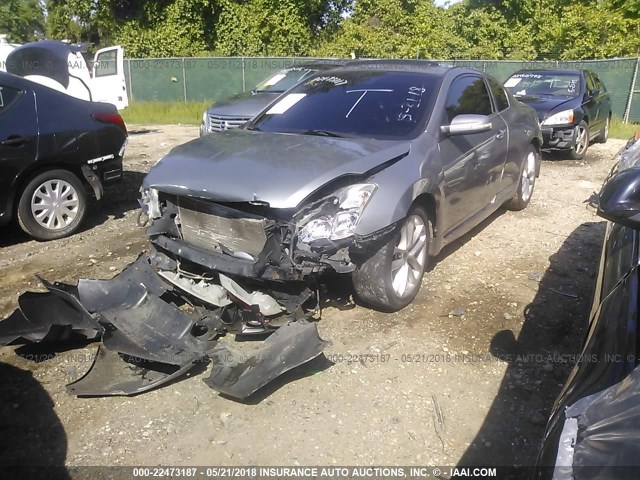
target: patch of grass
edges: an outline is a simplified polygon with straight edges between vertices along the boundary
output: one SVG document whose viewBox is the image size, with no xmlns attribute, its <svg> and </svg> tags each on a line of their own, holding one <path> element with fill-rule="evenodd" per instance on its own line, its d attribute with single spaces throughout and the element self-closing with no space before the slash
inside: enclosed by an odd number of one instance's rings
<svg viewBox="0 0 640 480">
<path fill-rule="evenodd" d="M 202 118 L 202 114 L 212 102 L 172 102 L 134 101 L 124 110 L 120 112 L 127 124 L 153 125 L 172 124 L 200 125 Z"/>
<path fill-rule="evenodd" d="M 624 123 L 623 124 L 622 120 L 616 117 L 613 117 L 610 126 L 609 136 L 612 138 L 627 140 L 634 136 L 637 131 L 640 135 L 640 124 Z"/>
</svg>

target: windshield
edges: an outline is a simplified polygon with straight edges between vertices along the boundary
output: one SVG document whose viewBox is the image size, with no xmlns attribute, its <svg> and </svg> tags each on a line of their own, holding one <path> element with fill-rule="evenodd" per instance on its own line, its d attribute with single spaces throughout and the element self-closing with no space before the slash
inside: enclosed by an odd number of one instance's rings
<svg viewBox="0 0 640 480">
<path fill-rule="evenodd" d="M 278 93 L 282 93 L 298 83 L 306 77 L 318 71 L 319 70 L 303 67 L 293 67 L 282 70 L 263 81 L 253 91 L 261 93 L 265 92 Z"/>
<path fill-rule="evenodd" d="M 545 71 L 537 71 L 533 72 L 520 72 L 513 75 L 505 82 L 504 86 L 516 96 L 559 96 L 572 98 L 577 96 L 580 91 L 580 77 L 578 74 L 549 72 Z"/>
<path fill-rule="evenodd" d="M 305 81 L 290 91 L 254 120 L 247 128 L 272 132 L 333 136 L 360 136 L 387 139 L 413 138 L 423 131 L 441 80 L 440 76 L 416 72 L 332 70 L 330 74 L 319 74 Z"/>
</svg>

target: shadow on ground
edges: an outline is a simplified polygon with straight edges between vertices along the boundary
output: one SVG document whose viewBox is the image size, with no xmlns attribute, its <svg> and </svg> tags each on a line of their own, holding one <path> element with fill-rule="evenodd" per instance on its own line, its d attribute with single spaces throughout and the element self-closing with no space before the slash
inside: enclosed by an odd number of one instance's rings
<svg viewBox="0 0 640 480">
<path fill-rule="evenodd" d="M 491 355 L 509 363 L 496 397 L 477 435 L 460 460 L 459 466 L 483 465 L 488 466 L 508 466 L 533 465 L 551 407 L 573 365 L 572 356 L 579 354 L 586 330 L 606 222 L 589 222 L 581 225 L 567 238 L 559 250 L 550 257 L 550 267 L 541 275 L 536 296 L 524 311 L 524 322 L 519 335 L 508 329 L 495 334 L 489 346 Z"/>
<path fill-rule="evenodd" d="M 54 410 L 54 402 L 45 390 L 29 371 L 22 370 L 8 364 L 0 363 L 0 469 L 6 477 L 14 479 L 29 478 L 67 479 L 71 478 L 64 467 L 67 450 L 67 438 L 62 425 Z"/>
</svg>

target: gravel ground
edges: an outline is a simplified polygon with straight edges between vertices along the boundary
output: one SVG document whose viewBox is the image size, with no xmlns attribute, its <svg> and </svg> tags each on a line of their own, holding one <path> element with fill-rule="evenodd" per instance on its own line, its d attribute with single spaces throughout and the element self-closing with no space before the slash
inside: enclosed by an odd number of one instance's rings
<svg viewBox="0 0 640 480">
<path fill-rule="evenodd" d="M 201 381 L 207 372 L 197 372 L 175 383 L 135 397 L 77 398 L 67 395 L 65 385 L 89 369 L 96 344 L 54 351 L 30 347 L 0 347 L 0 465 L 343 465 L 532 465 L 549 411 L 578 351 L 584 334 L 605 225 L 583 202 L 599 187 L 623 142 L 612 140 L 605 145 L 593 145 L 584 161 L 545 158 L 531 205 L 524 212 L 499 212 L 447 249 L 432 262 L 415 303 L 398 313 L 384 314 L 354 305 L 347 280 L 338 278 L 328 281 L 319 335 L 332 342 L 325 355 L 286 374 L 245 402 L 236 402 L 218 395 Z M 32 241 L 13 226 L 0 229 L 0 319 L 15 310 L 19 293 L 38 288 L 35 273 L 52 280 L 74 283 L 79 278 L 111 278 L 148 247 L 143 230 L 135 227 L 138 188 L 145 172 L 172 147 L 197 136 L 197 127 L 148 127 L 149 133 L 132 134 L 125 161 L 125 178 L 93 212 L 83 231 L 67 239 L 43 243 Z"/>
</svg>

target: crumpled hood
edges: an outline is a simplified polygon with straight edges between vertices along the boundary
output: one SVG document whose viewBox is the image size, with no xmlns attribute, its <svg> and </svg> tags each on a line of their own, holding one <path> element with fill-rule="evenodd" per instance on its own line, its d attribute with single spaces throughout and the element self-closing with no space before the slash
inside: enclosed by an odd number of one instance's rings
<svg viewBox="0 0 640 480">
<path fill-rule="evenodd" d="M 540 123 L 550 116 L 563 110 L 574 108 L 580 104 L 577 98 L 551 97 L 539 96 L 522 96 L 516 97 L 519 101 L 535 109 Z M 574 105 L 577 101 L 578 105 Z"/>
<path fill-rule="evenodd" d="M 362 174 L 385 162 L 408 152 L 411 144 L 407 141 L 387 141 L 362 138 L 339 138 L 260 132 L 236 129 L 205 136 L 176 147 L 153 167 L 144 180 L 144 187 L 176 195 L 191 196 L 222 202 L 236 202 L 259 201 L 266 202 L 273 208 L 295 208 L 310 194 L 330 181 L 347 174 Z"/>
<path fill-rule="evenodd" d="M 257 94 L 246 93 L 242 93 L 211 105 L 207 110 L 207 115 L 233 116 L 246 117 L 253 118 L 275 99 L 281 94 L 279 93 L 270 93 L 262 92 Z"/>
</svg>

